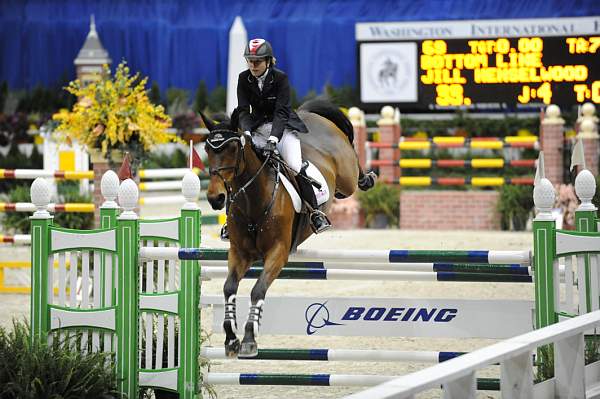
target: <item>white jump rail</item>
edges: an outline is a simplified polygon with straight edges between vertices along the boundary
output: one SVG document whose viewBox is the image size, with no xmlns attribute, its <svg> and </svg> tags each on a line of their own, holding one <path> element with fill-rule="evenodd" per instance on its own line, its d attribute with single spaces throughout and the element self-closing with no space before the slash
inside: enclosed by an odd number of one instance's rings
<svg viewBox="0 0 600 399">
<path fill-rule="evenodd" d="M 398 378 L 380 385 L 345 397 L 347 399 L 414 399 L 416 394 L 429 389 L 442 387 L 444 399 L 474 399 L 476 395 L 476 371 L 499 362 L 501 369 L 500 389 L 503 398 L 585 398 L 600 397 L 600 361 L 584 366 L 584 355 L 585 351 L 584 332 L 594 328 L 600 324 L 600 310 L 599 310 L 503 341 L 425 369 Z M 530 354 L 539 347 L 554 342 L 555 377 L 538 384 L 533 384 L 533 367 Z"/>
</svg>

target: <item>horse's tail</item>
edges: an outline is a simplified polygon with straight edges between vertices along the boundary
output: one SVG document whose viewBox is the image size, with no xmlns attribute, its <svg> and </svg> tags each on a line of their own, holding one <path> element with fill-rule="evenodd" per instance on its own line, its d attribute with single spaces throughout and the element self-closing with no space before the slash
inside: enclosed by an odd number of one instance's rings
<svg viewBox="0 0 600 399">
<path fill-rule="evenodd" d="M 330 102 L 325 100 L 315 99 L 305 103 L 298 109 L 300 110 L 317 114 L 333 122 L 347 137 L 351 145 L 353 145 L 354 135 L 354 129 L 350 121 L 341 110 Z M 374 186 L 377 176 L 372 172 L 364 173 L 361 165 L 357 157 L 357 164 L 359 172 L 358 186 L 362 191 L 366 191 Z"/>
</svg>

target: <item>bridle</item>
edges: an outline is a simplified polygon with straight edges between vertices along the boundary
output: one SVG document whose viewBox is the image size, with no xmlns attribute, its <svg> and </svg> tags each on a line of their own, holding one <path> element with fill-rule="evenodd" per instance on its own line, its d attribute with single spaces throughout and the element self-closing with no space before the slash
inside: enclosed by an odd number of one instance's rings
<svg viewBox="0 0 600 399">
<path fill-rule="evenodd" d="M 237 144 L 237 155 L 234 165 L 221 166 L 214 169 L 210 168 L 208 173 L 212 176 L 216 176 L 222 180 L 227 194 L 226 201 L 226 210 L 228 211 L 242 193 L 245 200 L 246 206 L 246 212 L 242 211 L 241 207 L 238 207 L 248 222 L 248 232 L 256 232 L 260 223 L 266 219 L 270 212 L 275 202 L 275 195 L 279 186 L 280 179 L 279 174 L 280 167 L 278 162 L 274 162 L 276 175 L 275 183 L 271 195 L 271 199 L 258 222 L 253 222 L 249 216 L 250 212 L 250 199 L 247 192 L 247 188 L 253 184 L 271 159 L 271 154 L 266 158 L 253 176 L 244 184 L 239 189 L 234 192 L 232 186 L 222 174 L 222 172 L 233 169 L 234 175 L 233 180 L 237 178 L 241 173 L 240 168 L 240 164 L 246 165 L 245 150 L 246 139 L 245 135 L 240 136 L 233 131 L 220 129 L 220 130 L 212 130 L 206 143 L 213 151 L 218 152 L 222 151 L 231 141 Z"/>
</svg>

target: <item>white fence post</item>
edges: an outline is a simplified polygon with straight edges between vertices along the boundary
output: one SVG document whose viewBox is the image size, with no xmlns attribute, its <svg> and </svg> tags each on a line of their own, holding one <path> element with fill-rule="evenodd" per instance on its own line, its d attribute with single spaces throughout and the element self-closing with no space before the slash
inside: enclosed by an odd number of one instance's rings
<svg viewBox="0 0 600 399">
<path fill-rule="evenodd" d="M 513 358 L 507 359 L 501 363 L 501 397 L 504 399 L 510 399 L 529 398 L 533 397 L 533 378 L 532 355 L 529 351 Z"/>
<path fill-rule="evenodd" d="M 575 335 L 567 337 L 554 343 L 554 361 L 556 398 L 585 398 L 584 350 L 585 346 L 583 332 Z"/>
<path fill-rule="evenodd" d="M 476 397 L 477 384 L 475 371 L 474 371 L 463 377 L 454 380 L 443 385 L 443 399 L 475 399 Z"/>
</svg>

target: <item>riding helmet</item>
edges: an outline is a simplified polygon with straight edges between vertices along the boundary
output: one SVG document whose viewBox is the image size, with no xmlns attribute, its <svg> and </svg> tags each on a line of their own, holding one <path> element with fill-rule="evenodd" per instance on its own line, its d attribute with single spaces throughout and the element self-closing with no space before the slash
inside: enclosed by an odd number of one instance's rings
<svg viewBox="0 0 600 399">
<path fill-rule="evenodd" d="M 273 57 L 273 52 L 271 44 L 267 41 L 260 38 L 256 38 L 249 41 L 245 49 L 244 53 L 244 57 L 247 59 L 253 60 Z"/>
</svg>

